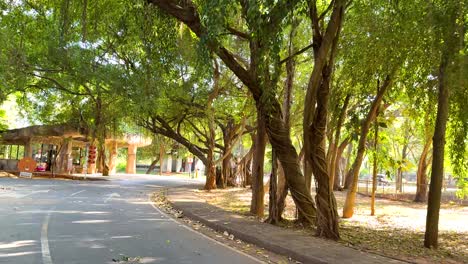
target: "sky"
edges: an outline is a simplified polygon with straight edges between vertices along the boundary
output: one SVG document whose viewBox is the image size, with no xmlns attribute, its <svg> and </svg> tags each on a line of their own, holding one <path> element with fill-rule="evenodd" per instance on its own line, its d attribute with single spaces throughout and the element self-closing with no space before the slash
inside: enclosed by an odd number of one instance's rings
<svg viewBox="0 0 468 264">
<path fill-rule="evenodd" d="M 9 128 L 10 129 L 14 129 L 28 126 L 31 124 L 19 114 L 19 109 L 14 95 L 10 95 L 6 101 L 1 105 L 0 109 L 4 110 L 6 115 L 6 116 L 5 120 Z"/>
</svg>

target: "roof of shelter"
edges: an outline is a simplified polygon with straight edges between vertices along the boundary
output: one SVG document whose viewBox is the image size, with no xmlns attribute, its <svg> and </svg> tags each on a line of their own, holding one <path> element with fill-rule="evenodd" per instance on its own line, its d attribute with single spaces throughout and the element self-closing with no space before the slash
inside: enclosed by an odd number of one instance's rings
<svg viewBox="0 0 468 264">
<path fill-rule="evenodd" d="M 55 125 L 38 125 L 4 131 L 0 133 L 0 143 L 5 144 L 20 145 L 24 145 L 30 142 L 34 143 L 61 144 L 64 138 L 72 139 L 75 145 L 84 145 L 90 142 L 89 137 L 86 136 L 86 131 L 82 129 L 81 130 L 67 124 L 59 124 Z M 118 137 L 106 138 L 106 144 L 109 144 L 113 142 L 117 143 L 118 147 L 126 147 L 129 145 L 136 145 L 140 147 L 150 145 L 152 140 L 140 135 L 128 134 L 122 137 Z"/>
</svg>

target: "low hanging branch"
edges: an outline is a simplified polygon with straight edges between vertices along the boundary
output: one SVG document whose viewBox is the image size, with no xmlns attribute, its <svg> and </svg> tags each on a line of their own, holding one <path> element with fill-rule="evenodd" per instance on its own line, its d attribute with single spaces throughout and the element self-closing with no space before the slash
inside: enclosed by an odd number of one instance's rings
<svg viewBox="0 0 468 264">
<path fill-rule="evenodd" d="M 240 131 L 236 135 L 234 138 L 233 142 L 231 143 L 230 147 L 224 150 L 224 155 L 214 162 L 215 164 L 219 164 L 224 159 L 231 154 L 232 150 L 234 147 L 239 141 L 242 138 L 243 132 L 245 129 L 246 124 L 246 120 L 245 116 L 244 116 L 241 122 Z"/>
</svg>

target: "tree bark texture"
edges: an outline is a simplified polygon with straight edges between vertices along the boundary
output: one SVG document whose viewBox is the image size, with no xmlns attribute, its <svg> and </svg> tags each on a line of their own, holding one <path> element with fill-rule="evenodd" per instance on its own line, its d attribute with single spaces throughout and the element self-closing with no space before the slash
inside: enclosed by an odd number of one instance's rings
<svg viewBox="0 0 468 264">
<path fill-rule="evenodd" d="M 252 197 L 250 209 L 251 213 L 259 217 L 264 217 L 264 190 L 263 186 L 264 166 L 264 160 L 266 144 L 266 133 L 265 122 L 263 116 L 259 113 L 257 116 L 257 131 L 255 141 L 255 146 L 252 163 Z"/>
<path fill-rule="evenodd" d="M 109 168 L 106 163 L 106 150 L 105 145 L 106 131 L 103 114 L 103 107 L 99 87 L 98 88 L 98 94 L 95 100 L 96 113 L 95 122 L 95 132 L 94 134 L 97 141 L 97 167 L 98 171 L 102 173 L 103 176 L 109 176 Z"/>
<path fill-rule="evenodd" d="M 430 161 L 428 161 L 428 158 L 430 150 L 432 143 L 432 139 L 430 138 L 426 140 L 420 158 L 418 162 L 417 175 L 417 186 L 416 193 L 414 201 L 417 202 L 426 202 L 427 200 L 427 191 L 428 187 L 427 182 L 427 168 L 429 167 Z"/>
<path fill-rule="evenodd" d="M 427 213 L 426 222 L 426 228 L 424 242 L 424 246 L 428 248 L 438 248 L 438 230 L 439 216 L 441 197 L 441 191 L 444 174 L 444 159 L 445 137 L 446 128 L 449 112 L 449 91 L 446 82 L 446 72 L 449 61 L 449 57 L 446 53 L 442 58 L 438 76 L 439 80 L 437 113 L 433 141 L 433 155 L 431 175 L 431 180 L 429 190 Z"/>
<path fill-rule="evenodd" d="M 278 174 L 277 195 L 277 199 L 276 203 L 277 211 L 277 219 L 282 222 L 282 215 L 284 211 L 286 204 L 286 198 L 288 194 L 288 188 L 283 168 L 282 169 L 281 163 L 278 162 Z"/>
<path fill-rule="evenodd" d="M 335 239 L 339 239 L 338 215 L 336 202 L 330 182 L 330 176 L 328 173 L 328 169 L 325 151 L 326 137 L 327 113 L 330 82 L 331 66 L 326 66 L 324 70 L 322 82 L 322 86 L 318 92 L 318 97 L 321 100 L 317 100 L 316 116 L 312 126 L 312 131 L 310 140 L 311 146 L 310 158 L 312 171 L 317 183 L 317 193 L 316 197 L 317 211 L 317 232 L 319 236 Z"/>
<path fill-rule="evenodd" d="M 352 173 L 352 169 L 351 158 L 353 151 L 353 143 L 351 140 L 350 143 L 348 146 L 347 150 L 346 163 L 343 175 L 343 189 L 349 190 L 351 188 L 352 184 L 352 177 L 353 177 Z"/>
<path fill-rule="evenodd" d="M 215 166 L 215 172 L 216 184 L 217 188 L 225 188 L 225 182 L 223 176 L 222 168 L 218 166 Z"/>
<path fill-rule="evenodd" d="M 214 155 L 214 151 L 209 151 L 207 156 L 208 162 L 205 168 L 206 180 L 204 188 L 205 190 L 209 190 L 216 189 L 216 170 L 214 162 L 214 158 L 213 153 Z"/>
<path fill-rule="evenodd" d="M 281 118 L 281 114 L 279 104 L 275 103 L 274 106 L 275 111 L 270 116 L 267 120 L 267 131 L 271 145 L 275 150 L 279 161 L 280 161 L 285 173 L 287 183 L 294 201 L 300 213 L 304 216 L 308 223 L 313 224 L 315 223 L 316 211 L 315 204 L 309 191 L 306 186 L 305 181 L 299 166 L 299 162 L 297 153 L 292 143 L 287 131 Z"/>
<path fill-rule="evenodd" d="M 207 158 L 208 162 L 205 169 L 207 170 L 205 171 L 206 177 L 206 181 L 204 189 L 209 190 L 216 189 L 217 185 L 216 184 L 216 171 L 214 159 L 215 139 L 215 133 L 214 129 L 212 125 L 210 125 L 209 128 L 208 147 L 208 151 Z M 224 182 L 223 178 L 219 181 Z"/>
<path fill-rule="evenodd" d="M 371 216 L 375 216 L 375 195 L 377 187 L 377 176 L 378 170 L 377 166 L 378 160 L 378 133 L 379 129 L 378 120 L 378 114 L 377 112 L 377 116 L 374 122 L 374 145 L 373 164 L 372 183 L 371 204 Z"/>
<path fill-rule="evenodd" d="M 223 135 L 223 144 L 224 150 L 223 148 L 222 165 L 222 174 L 223 174 L 222 178 L 224 179 L 223 188 L 227 186 L 236 186 L 236 175 L 233 171 L 233 159 L 232 150 L 235 143 L 235 139 L 242 136 L 242 130 L 240 125 L 234 123 L 234 119 L 230 118 L 229 117 L 225 125 L 220 125 Z"/>
<path fill-rule="evenodd" d="M 341 128 L 343 124 L 346 117 L 346 114 L 348 106 L 350 99 L 350 94 L 348 94 L 345 98 L 343 105 L 340 111 L 339 117 L 337 122 L 334 140 L 334 143 L 330 145 L 331 148 L 330 153 L 331 157 L 330 158 L 329 169 L 330 181 L 330 185 L 334 190 L 336 186 L 339 186 L 339 184 L 335 184 L 337 177 L 336 178 L 337 172 L 336 163 L 340 139 L 341 133 Z"/>
<path fill-rule="evenodd" d="M 449 77 L 452 69 L 460 72 L 462 65 L 457 65 L 453 63 L 454 60 L 462 48 L 463 49 L 466 26 L 463 22 L 466 15 L 463 2 L 459 1 L 447 2 L 447 9 L 444 15 L 447 18 L 442 39 L 444 41 L 438 75 L 438 96 L 437 113 L 433 139 L 431 179 L 429 189 L 424 246 L 428 248 L 438 248 L 438 230 L 439 216 L 441 197 L 441 190 L 444 177 L 444 160 L 445 138 L 446 127 L 449 115 L 449 99 L 450 93 L 449 86 L 451 83 Z M 452 65 L 457 68 L 451 68 Z"/>
<path fill-rule="evenodd" d="M 344 166 L 343 161 L 343 153 L 349 143 L 349 138 L 344 139 L 337 149 L 335 163 L 334 162 L 335 170 L 335 178 L 333 188 L 335 191 L 340 189 L 341 187 L 343 175 L 346 170 L 346 168 L 341 168 Z"/>
<path fill-rule="evenodd" d="M 272 159 L 271 161 L 272 165 L 272 169 L 270 177 L 269 198 L 269 214 L 267 219 L 265 222 L 275 225 L 279 223 L 280 219 L 278 218 L 277 197 L 277 184 L 278 164 L 274 148 L 272 151 Z"/>
<path fill-rule="evenodd" d="M 208 150 L 207 157 L 208 163 L 206 167 L 206 183 L 204 189 L 207 190 L 215 189 L 217 187 L 216 182 L 216 166 L 214 158 L 216 134 L 215 111 L 213 105 L 214 100 L 218 95 L 220 90 L 219 81 L 220 76 L 219 67 L 215 58 L 213 61 L 214 66 L 213 69 L 213 89 L 210 93 L 207 100 L 206 111 L 207 120 L 208 124 L 208 129 L 207 146 Z M 219 181 L 221 187 L 225 188 L 223 175 L 221 173 Z"/>
<path fill-rule="evenodd" d="M 339 239 L 338 220 L 338 215 L 336 206 L 336 202 L 330 182 L 330 178 L 325 151 L 328 110 L 328 100 L 331 86 L 330 82 L 339 36 L 344 15 L 344 11 L 345 1 L 338 0 L 333 3 L 333 10 L 329 21 L 324 33 L 321 32 L 317 15 L 317 9 L 315 1 L 309 5 L 309 14 L 311 19 L 314 35 L 313 39 L 314 43 L 314 67 L 309 80 L 304 107 L 304 117 L 303 121 L 304 137 L 305 157 L 306 163 L 310 163 L 317 185 L 317 193 L 316 197 L 317 209 L 317 234 L 320 236 L 333 239 Z"/>
<path fill-rule="evenodd" d="M 252 139 L 253 143 L 247 154 L 244 155 L 240 161 L 236 163 L 236 170 L 237 178 L 239 178 L 241 182 L 241 186 L 245 188 L 246 187 L 250 185 L 251 185 L 251 180 L 252 176 L 251 167 L 252 160 L 255 147 L 255 140 L 254 140 L 256 136 L 252 136 L 253 140 Z"/>
<path fill-rule="evenodd" d="M 232 170 L 232 154 L 229 154 L 225 156 L 222 161 L 222 172 L 224 181 L 223 184 L 223 188 L 225 188 L 228 186 L 232 187 L 236 185 L 235 180 L 235 175 Z"/>
<path fill-rule="evenodd" d="M 284 93 L 283 102 L 283 117 L 284 123 L 290 137 L 291 122 L 290 119 L 291 113 L 292 97 L 293 87 L 295 75 L 295 65 L 296 63 L 294 58 L 290 58 L 290 59 L 286 61 L 286 76 Z M 288 192 L 288 188 L 285 175 L 284 170 L 280 162 L 278 165 L 278 177 L 277 188 L 276 211 L 277 215 L 276 217 L 278 221 L 282 221 L 282 215 L 284 211 L 286 203 L 285 202 Z M 289 35 L 289 39 L 288 56 L 292 55 L 294 51 L 294 44 L 293 40 L 297 33 L 298 20 L 293 20 L 291 31 Z"/>
<path fill-rule="evenodd" d="M 222 173 L 221 171 L 223 181 L 221 187 L 221 188 L 225 188 L 228 186 L 233 186 L 232 181 L 233 183 L 231 171 L 232 172 L 231 168 L 231 164 L 232 154 L 231 155 L 230 153 L 225 155 L 222 161 Z"/>
</svg>

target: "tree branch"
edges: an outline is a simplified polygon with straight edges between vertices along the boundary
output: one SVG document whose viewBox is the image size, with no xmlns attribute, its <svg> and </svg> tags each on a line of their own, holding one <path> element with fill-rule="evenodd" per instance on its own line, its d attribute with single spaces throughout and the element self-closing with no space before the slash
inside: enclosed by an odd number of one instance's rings
<svg viewBox="0 0 468 264">
<path fill-rule="evenodd" d="M 191 0 L 182 0 L 177 2 L 173 0 L 147 0 L 147 2 L 156 6 L 163 10 L 178 20 L 184 23 L 200 38 L 207 38 L 207 30 L 206 30 L 201 23 L 198 12 L 194 4 Z M 231 69 L 236 75 L 249 89 L 255 98 L 260 99 L 261 91 L 257 84 L 257 80 L 236 60 L 234 55 L 223 46 L 216 40 L 212 39 L 207 39 L 207 45 L 209 49 L 219 56 L 229 69 Z"/>
<path fill-rule="evenodd" d="M 334 1 L 335 0 L 332 0 L 326 9 L 326 10 L 323 11 L 322 14 L 319 15 L 318 20 L 323 20 L 326 15 L 331 9 L 333 7 Z"/>
<path fill-rule="evenodd" d="M 311 48 L 312 48 L 314 44 L 312 43 L 303 48 L 295 52 L 289 56 L 281 60 L 279 63 L 282 64 L 305 52 Z"/>
<path fill-rule="evenodd" d="M 54 84 L 55 85 L 55 89 L 63 91 L 69 94 L 80 96 L 91 96 L 91 94 L 87 93 L 82 93 L 70 90 L 71 89 L 66 88 L 60 83 L 56 80 L 52 78 L 45 76 L 39 75 L 32 73 L 26 73 L 28 74 L 35 77 L 42 79 L 44 79 Z M 40 86 L 36 85 L 34 86 L 38 87 Z"/>
<path fill-rule="evenodd" d="M 251 38 L 249 34 L 238 30 L 228 25 L 227 27 L 226 25 L 226 29 L 232 34 L 246 40 L 250 40 Z"/>
</svg>

